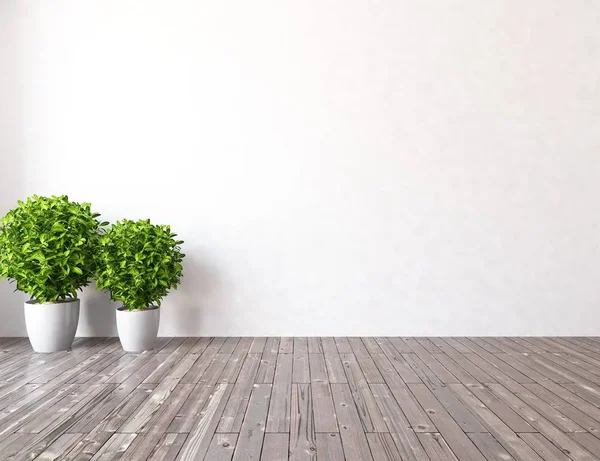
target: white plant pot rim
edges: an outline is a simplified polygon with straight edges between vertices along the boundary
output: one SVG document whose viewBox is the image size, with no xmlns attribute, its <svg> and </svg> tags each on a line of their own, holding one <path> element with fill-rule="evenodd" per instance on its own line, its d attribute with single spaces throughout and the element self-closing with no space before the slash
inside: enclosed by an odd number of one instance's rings
<svg viewBox="0 0 600 461">
<path fill-rule="evenodd" d="M 160 309 L 160 306 L 154 305 L 141 309 L 137 309 L 131 310 L 125 306 L 118 307 L 117 310 L 121 312 L 137 313 L 141 313 L 151 311 L 158 309 Z"/>
<path fill-rule="evenodd" d="M 53 301 L 43 302 L 43 303 L 38 300 L 32 299 L 26 301 L 26 304 L 35 305 L 35 304 L 44 305 L 50 305 L 61 304 L 72 303 L 80 300 L 78 299 L 80 298 L 65 298 L 67 299 Z"/>
</svg>

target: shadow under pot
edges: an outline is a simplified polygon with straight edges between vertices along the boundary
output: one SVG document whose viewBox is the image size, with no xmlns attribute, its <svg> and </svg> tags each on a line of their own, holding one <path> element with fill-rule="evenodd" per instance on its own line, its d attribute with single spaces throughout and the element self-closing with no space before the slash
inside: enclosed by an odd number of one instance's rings
<svg viewBox="0 0 600 461">
<path fill-rule="evenodd" d="M 32 300 L 25 302 L 24 306 L 25 320 L 28 336 L 32 347 L 35 352 L 44 353 L 56 352 L 70 349 L 74 340 L 79 320 L 80 306 L 80 300 L 69 298 L 63 301 L 40 303 Z"/>
<path fill-rule="evenodd" d="M 148 350 L 152 350 L 157 339 L 160 317 L 160 308 L 157 306 L 152 306 L 145 309 L 134 310 L 130 311 L 125 307 L 118 308 L 116 314 L 117 328 L 121 345 L 126 352 L 142 352 Z"/>
</svg>

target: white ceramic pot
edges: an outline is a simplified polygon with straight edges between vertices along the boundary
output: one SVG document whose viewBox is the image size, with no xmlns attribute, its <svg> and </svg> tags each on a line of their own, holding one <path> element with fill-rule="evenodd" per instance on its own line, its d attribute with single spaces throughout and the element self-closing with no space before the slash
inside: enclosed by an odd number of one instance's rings
<svg viewBox="0 0 600 461">
<path fill-rule="evenodd" d="M 79 318 L 80 308 L 80 299 L 67 299 L 69 300 L 50 303 L 38 303 L 35 301 L 28 301 L 24 304 L 24 308 L 26 327 L 31 345 L 35 352 L 46 353 L 68 350 L 71 348 L 76 332 Z"/>
<path fill-rule="evenodd" d="M 124 350 L 128 352 L 142 352 L 148 350 L 152 350 L 156 341 L 158 332 L 160 317 L 160 308 L 156 306 L 152 306 L 152 308 L 141 310 L 129 311 L 124 307 L 117 309 L 116 316 L 118 333 L 121 344 Z"/>
</svg>

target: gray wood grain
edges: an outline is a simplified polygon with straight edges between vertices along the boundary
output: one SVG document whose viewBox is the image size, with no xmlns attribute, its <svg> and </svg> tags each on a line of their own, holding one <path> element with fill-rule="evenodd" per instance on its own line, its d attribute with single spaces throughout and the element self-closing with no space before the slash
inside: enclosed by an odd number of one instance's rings
<svg viewBox="0 0 600 461">
<path fill-rule="evenodd" d="M 424 450 L 414 431 L 399 405 L 387 386 L 382 384 L 371 384 L 376 402 L 390 431 L 393 440 L 403 460 L 414 461 L 428 461 L 429 457 Z"/>
<path fill-rule="evenodd" d="M 171 422 L 192 391 L 194 385 L 190 384 L 178 384 L 173 390 L 159 412 L 155 413 L 137 435 L 122 457 L 123 460 L 132 461 L 140 461 L 145 460 L 149 457 L 168 428 Z"/>
<path fill-rule="evenodd" d="M 387 432 L 387 427 L 374 399 L 373 395 L 354 354 L 341 354 L 342 362 L 347 376 L 348 384 L 353 396 L 356 408 L 365 432 Z"/>
<path fill-rule="evenodd" d="M 333 397 L 337 416 L 339 423 L 343 449 L 347 460 L 350 461 L 373 461 L 365 433 L 362 429 L 362 425 L 355 405 L 352 396 L 351 390 L 347 384 L 331 384 Z"/>
<path fill-rule="evenodd" d="M 322 354 L 323 352 L 320 337 L 309 337 L 308 340 L 308 352 L 311 354 Z"/>
<path fill-rule="evenodd" d="M 460 458 L 469 459 L 473 461 L 486 461 L 480 452 L 457 423 L 436 398 L 426 385 L 422 384 L 410 384 L 409 386 L 412 392 L 431 418 L 447 443 L 455 454 Z"/>
<path fill-rule="evenodd" d="M 174 461 L 187 437 L 187 434 L 173 433 L 165 433 L 159 441 L 148 459 L 151 461 Z"/>
<path fill-rule="evenodd" d="M 324 356 L 322 354 L 310 353 L 309 356 L 309 360 L 310 378 L 311 382 L 318 382 L 325 383 L 329 382 Z"/>
<path fill-rule="evenodd" d="M 328 374 L 329 381 L 332 383 L 345 383 L 347 382 L 345 373 L 341 361 L 337 347 L 333 338 L 327 337 L 321 338 L 324 357 Z"/>
<path fill-rule="evenodd" d="M 95 459 L 171 461 L 178 460 L 315 460 L 501 461 L 599 461 L 600 444 L 600 338 L 571 337 L 533 338 L 473 337 L 450 338 L 288 337 L 220 338 L 158 338 L 154 350 L 138 354 L 124 353 L 117 338 L 77 338 L 71 351 L 40 355 L 33 352 L 27 339 L 0 338 L 0 459 L 8 461 L 34 460 L 88 461 Z"/>
<path fill-rule="evenodd" d="M 213 437 L 208 451 L 205 458 L 208 461 L 229 461 L 232 459 L 238 438 L 238 434 L 234 433 L 229 434 L 227 433 L 216 433 Z"/>
<path fill-rule="evenodd" d="M 137 436 L 137 434 L 122 434 L 118 433 L 113 435 L 92 458 L 91 461 L 110 461 L 122 459 L 122 456 Z"/>
<path fill-rule="evenodd" d="M 318 460 L 337 461 L 346 461 L 343 450 L 341 441 L 340 434 L 336 433 L 318 433 L 316 436 L 316 443 Z M 265 461 L 271 461 L 266 459 L 265 459 Z"/>
<path fill-rule="evenodd" d="M 168 432 L 177 433 L 189 433 L 201 416 L 201 413 L 209 401 L 213 401 L 215 397 L 215 391 L 221 389 L 223 392 L 226 388 L 218 385 L 215 389 L 212 385 L 196 384 L 185 403 L 169 425 Z"/>
<path fill-rule="evenodd" d="M 380 345 L 383 351 L 384 349 L 384 354 L 373 355 L 372 357 L 381 373 L 385 377 L 383 370 L 388 370 L 392 367 L 394 369 L 405 383 L 420 383 L 422 382 L 420 378 L 410 366 L 402 355 L 394 348 L 389 344 L 385 342 L 381 342 Z"/>
<path fill-rule="evenodd" d="M 218 379 L 218 382 L 225 383 L 235 383 L 238 375 L 243 365 L 248 354 L 248 352 L 252 342 L 252 338 L 241 338 L 226 364 L 221 374 Z"/>
<path fill-rule="evenodd" d="M 273 383 L 276 366 L 279 347 L 279 338 L 275 337 L 271 337 L 267 339 L 257 374 L 256 381 L 258 383 Z"/>
<path fill-rule="evenodd" d="M 267 416 L 272 388 L 271 384 L 256 384 L 252 392 L 246 414 L 241 429 L 234 455 L 233 457 L 234 461 L 259 461 L 261 453 L 265 431 Z"/>
<path fill-rule="evenodd" d="M 315 435 L 313 417 L 313 410 L 311 388 L 309 384 L 299 383 L 295 383 L 292 388 L 291 419 L 289 443 L 289 459 L 292 461 L 299 461 L 312 460 L 316 459 L 316 454 Z"/>
<path fill-rule="evenodd" d="M 490 461 L 512 461 L 516 459 L 509 454 L 495 438 L 490 433 L 473 433 L 468 435 L 469 437 L 485 457 Z M 526 460 L 530 458 L 521 458 Z"/>
<path fill-rule="evenodd" d="M 247 356 L 242 369 L 234 386 L 230 397 L 225 408 L 216 432 L 230 433 L 239 432 L 241 427 L 250 396 L 254 383 L 255 378 L 260 362 L 260 357 L 257 353 Z"/>
<path fill-rule="evenodd" d="M 281 337 L 279 343 L 279 354 L 293 354 L 294 348 L 294 338 L 292 337 Z"/>
<path fill-rule="evenodd" d="M 270 407 L 269 407 L 267 424 L 266 428 L 267 432 L 289 432 L 290 426 L 291 393 L 292 389 L 292 370 L 293 358 L 292 354 L 279 354 L 274 379 Z"/>
<path fill-rule="evenodd" d="M 536 430 L 519 415 L 497 397 L 488 389 L 482 385 L 475 385 L 467 387 L 474 396 L 475 396 L 489 409 L 497 416 L 513 431 L 517 433 L 532 432 L 536 432 Z"/>
<path fill-rule="evenodd" d="M 427 454 L 432 461 L 456 461 L 457 458 L 441 434 L 437 433 L 419 433 L 417 435 Z"/>
<path fill-rule="evenodd" d="M 233 386 L 231 384 L 219 383 L 215 388 L 202 412 L 198 414 L 187 438 L 176 460 L 187 461 L 202 461 L 209 448 L 212 436 L 215 431 Z"/>
<path fill-rule="evenodd" d="M 254 337 L 256 338 L 252 338 L 251 337 L 252 341 L 250 348 L 248 352 L 250 354 L 259 354 L 259 355 L 263 353 L 266 344 L 267 338 L 265 337 Z"/>
<path fill-rule="evenodd" d="M 516 433 L 485 405 L 478 399 L 463 385 L 451 385 L 450 387 L 460 400 L 464 402 L 467 407 L 477 415 L 493 436 L 515 459 L 523 459 L 529 461 L 543 461 L 530 446 L 525 443 Z"/>
<path fill-rule="evenodd" d="M 338 426 L 331 392 L 330 383 L 325 383 L 316 382 L 311 384 L 312 392 L 314 413 L 315 431 L 318 432 L 338 432 Z"/>
<path fill-rule="evenodd" d="M 68 453 L 76 446 L 85 435 L 86 434 L 72 433 L 65 433 L 59 437 L 44 451 L 36 458 L 39 461 L 57 461 L 65 458 Z"/>
<path fill-rule="evenodd" d="M 309 361 L 308 354 L 308 344 L 306 338 L 294 338 L 293 367 L 293 373 L 292 382 L 297 383 L 309 383 L 310 381 Z"/>
<path fill-rule="evenodd" d="M 403 460 L 396 446 L 392 435 L 388 433 L 370 433 L 366 434 L 369 446 L 374 460 L 379 461 L 390 461 Z"/>
<path fill-rule="evenodd" d="M 285 433 L 266 433 L 264 439 L 260 461 L 288 461 L 289 451 L 289 434 Z"/>
<path fill-rule="evenodd" d="M 598 455 L 600 454 L 600 439 L 597 437 L 589 433 L 574 433 L 570 435 L 578 444 L 585 448 L 591 453 Z"/>
<path fill-rule="evenodd" d="M 563 451 L 568 451 L 571 458 L 576 461 L 590 461 L 597 458 L 583 448 L 567 435 L 549 421 L 534 410 L 500 384 L 491 384 L 490 387 L 493 392 L 510 406 L 526 418 L 526 420 L 542 434 L 551 441 Z"/>
<path fill-rule="evenodd" d="M 232 354 L 234 351 L 240 339 L 239 337 L 227 337 L 229 338 L 225 338 L 225 340 L 222 346 L 221 347 L 218 351 L 219 354 Z"/>
<path fill-rule="evenodd" d="M 546 461 L 569 461 L 569 457 L 555 446 L 541 434 L 537 433 L 525 433 L 519 435 L 527 443 Z M 585 444 L 579 440 L 578 443 L 585 447 Z M 597 451 L 589 450 L 593 453 L 600 453 Z M 598 446 L 594 448 L 600 448 L 600 444 Z M 583 434 L 582 432 L 577 434 Z M 592 438 L 596 438 L 592 436 Z"/>
</svg>

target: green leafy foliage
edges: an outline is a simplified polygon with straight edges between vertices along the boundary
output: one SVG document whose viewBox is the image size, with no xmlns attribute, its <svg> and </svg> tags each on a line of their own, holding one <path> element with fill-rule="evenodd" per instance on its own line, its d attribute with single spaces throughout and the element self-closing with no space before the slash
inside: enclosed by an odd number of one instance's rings
<svg viewBox="0 0 600 461">
<path fill-rule="evenodd" d="M 143 309 L 155 305 L 160 306 L 162 298 L 167 295 L 169 289 L 177 287 L 182 276 L 184 254 L 179 250 L 183 241 L 174 239 L 177 235 L 171 232 L 170 225 L 152 225 L 149 220 L 132 221 L 124 220 L 116 223 L 101 237 L 97 260 L 98 269 L 97 276 L 97 288 L 110 291 L 111 300 L 122 302 L 130 310 Z"/>
<path fill-rule="evenodd" d="M 41 303 L 58 301 L 77 297 L 77 291 L 88 284 L 95 271 L 94 253 L 97 249 L 103 226 L 109 224 L 98 222 L 99 213 L 92 213 L 90 204 L 70 202 L 67 196 L 40 197 L 35 195 L 20 202 L 3 217 L 0 226 L 0 279 L 6 278 L 16 282 L 16 288 L 30 295 L 32 299 Z"/>
</svg>

